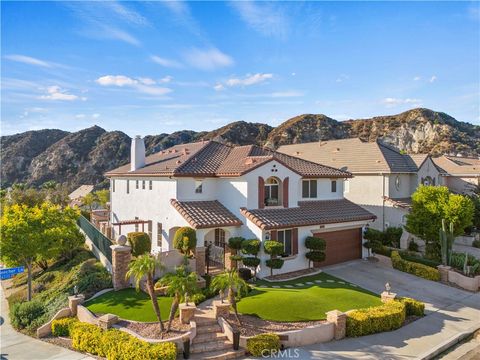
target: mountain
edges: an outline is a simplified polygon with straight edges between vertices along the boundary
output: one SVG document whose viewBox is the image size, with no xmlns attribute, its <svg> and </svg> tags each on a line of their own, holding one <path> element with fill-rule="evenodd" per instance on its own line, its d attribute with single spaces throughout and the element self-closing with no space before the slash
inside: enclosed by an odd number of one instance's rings
<svg viewBox="0 0 480 360">
<path fill-rule="evenodd" d="M 340 121 L 319 114 L 305 114 L 289 119 L 275 128 L 261 123 L 235 122 L 209 132 L 197 132 L 189 130 L 178 131 L 171 134 L 150 135 L 145 137 L 146 153 L 151 154 L 177 144 L 201 140 L 215 139 L 234 145 L 256 144 L 274 148 L 286 144 L 358 137 L 365 141 L 381 141 L 392 145 L 403 151 L 414 153 L 429 153 L 435 155 L 443 153 L 461 153 L 465 155 L 480 156 L 480 127 L 459 121 L 444 113 L 420 108 L 410 110 L 400 114 L 363 119 Z M 49 180 L 67 184 L 72 190 L 82 184 L 105 185 L 104 172 L 129 162 L 131 138 L 121 131 L 108 132 L 98 126 L 94 126 L 77 132 L 69 132 L 58 130 L 30 131 L 14 135 L 1 137 L 0 154 L 2 160 L 0 170 L 2 187 L 9 186 L 17 181 L 37 186 Z"/>
</svg>

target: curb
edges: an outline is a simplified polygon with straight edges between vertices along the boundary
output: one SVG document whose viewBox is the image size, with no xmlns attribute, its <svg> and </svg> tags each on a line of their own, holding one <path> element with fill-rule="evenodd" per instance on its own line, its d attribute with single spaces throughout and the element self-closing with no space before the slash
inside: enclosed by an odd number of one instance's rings
<svg viewBox="0 0 480 360">
<path fill-rule="evenodd" d="M 480 329 L 478 325 L 467 330 L 456 334 L 452 337 L 443 342 L 436 346 L 432 349 L 420 355 L 417 359 L 424 360 L 429 360 L 444 352 L 453 346 L 459 343 Z"/>
</svg>

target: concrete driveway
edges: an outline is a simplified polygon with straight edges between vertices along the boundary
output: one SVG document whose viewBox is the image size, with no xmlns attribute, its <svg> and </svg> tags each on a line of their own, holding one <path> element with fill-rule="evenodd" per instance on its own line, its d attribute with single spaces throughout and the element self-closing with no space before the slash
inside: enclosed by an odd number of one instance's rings
<svg viewBox="0 0 480 360">
<path fill-rule="evenodd" d="M 371 263 L 363 260 L 359 260 L 325 268 L 325 272 L 356 284 L 364 288 L 379 294 L 384 290 L 384 283 L 389 282 L 392 287 L 392 291 L 401 296 L 412 297 L 426 302 L 427 316 L 401 328 L 395 331 L 315 345 L 299 349 L 299 359 L 427 359 L 456 342 L 462 334 L 468 334 L 480 328 L 480 294 L 475 294 L 416 277 L 379 264 Z"/>
</svg>

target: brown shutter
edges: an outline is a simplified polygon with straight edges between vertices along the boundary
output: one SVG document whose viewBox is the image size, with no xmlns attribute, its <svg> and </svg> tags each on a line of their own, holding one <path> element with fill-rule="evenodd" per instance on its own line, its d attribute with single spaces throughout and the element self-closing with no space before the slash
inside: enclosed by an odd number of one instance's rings
<svg viewBox="0 0 480 360">
<path fill-rule="evenodd" d="M 260 209 L 264 208 L 265 204 L 265 190 L 264 186 L 265 186 L 263 177 L 259 177 L 258 180 L 258 208 Z"/>
<path fill-rule="evenodd" d="M 293 228 L 292 231 L 292 255 L 294 255 L 298 254 L 298 228 Z"/>
<path fill-rule="evenodd" d="M 289 202 L 289 190 L 288 192 L 289 184 L 289 177 L 286 177 L 283 181 L 283 207 L 288 208 Z"/>
<path fill-rule="evenodd" d="M 271 240 L 276 241 L 277 241 L 277 230 L 271 230 Z"/>
</svg>

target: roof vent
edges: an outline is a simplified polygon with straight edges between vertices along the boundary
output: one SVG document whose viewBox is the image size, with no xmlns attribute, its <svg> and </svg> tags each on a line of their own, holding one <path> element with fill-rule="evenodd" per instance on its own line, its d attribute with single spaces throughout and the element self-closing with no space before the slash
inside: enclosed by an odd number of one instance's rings
<svg viewBox="0 0 480 360">
<path fill-rule="evenodd" d="M 245 161 L 245 165 L 250 165 L 255 163 L 255 160 L 252 158 L 247 158 Z"/>
<path fill-rule="evenodd" d="M 180 164 L 181 162 L 182 161 L 178 160 L 177 159 L 176 164 Z"/>
</svg>

